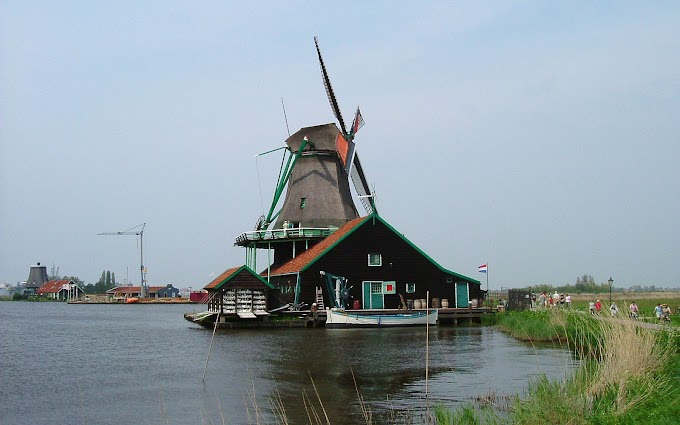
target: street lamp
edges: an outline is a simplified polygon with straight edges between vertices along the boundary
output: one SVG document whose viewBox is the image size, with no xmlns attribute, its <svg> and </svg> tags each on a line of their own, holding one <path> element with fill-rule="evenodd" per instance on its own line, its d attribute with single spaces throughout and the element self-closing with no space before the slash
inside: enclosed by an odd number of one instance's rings
<svg viewBox="0 0 680 425">
<path fill-rule="evenodd" d="M 610 277 L 608 281 L 609 287 L 609 300 L 610 306 L 612 303 L 612 291 L 613 279 Z"/>
</svg>

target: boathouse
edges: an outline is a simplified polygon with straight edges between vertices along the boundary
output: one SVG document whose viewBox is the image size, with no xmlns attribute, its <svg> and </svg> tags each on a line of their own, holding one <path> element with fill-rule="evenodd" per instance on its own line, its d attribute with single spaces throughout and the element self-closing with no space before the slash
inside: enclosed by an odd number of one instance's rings
<svg viewBox="0 0 680 425">
<path fill-rule="evenodd" d="M 74 281 L 67 279 L 63 279 L 61 280 L 51 280 L 42 285 L 37 291 L 37 295 L 41 297 L 57 300 L 78 300 L 84 293 L 83 289 L 78 286 Z"/>
<path fill-rule="evenodd" d="M 208 311 L 217 313 L 237 316 L 243 318 L 255 318 L 259 316 L 266 316 L 269 309 L 269 299 L 270 291 L 275 290 L 275 286 L 268 282 L 248 267 L 244 265 L 238 267 L 230 268 L 216 278 L 203 288 L 208 291 Z"/>
<path fill-rule="evenodd" d="M 301 304 L 321 304 L 326 307 L 336 306 L 337 295 L 324 279 L 324 274 L 343 277 L 347 281 L 343 295 L 349 308 L 374 309 L 395 309 L 404 307 L 404 300 L 410 308 L 412 301 L 416 303 L 424 299 L 429 290 L 430 307 L 438 307 L 445 303 L 447 307 L 468 308 L 471 300 L 481 299 L 483 295 L 479 281 L 444 268 L 386 221 L 375 211 L 367 216 L 351 220 L 317 244 L 286 262 L 261 274 L 279 289 L 278 297 L 282 303 Z"/>
</svg>

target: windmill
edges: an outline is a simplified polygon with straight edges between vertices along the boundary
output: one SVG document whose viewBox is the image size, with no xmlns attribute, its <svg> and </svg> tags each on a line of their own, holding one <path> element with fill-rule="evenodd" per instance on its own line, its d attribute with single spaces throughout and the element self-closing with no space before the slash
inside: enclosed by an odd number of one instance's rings
<svg viewBox="0 0 680 425">
<path fill-rule="evenodd" d="M 237 237 L 235 244 L 247 248 L 246 262 L 249 267 L 256 269 L 256 249 L 274 249 L 274 264 L 280 264 L 294 257 L 299 253 L 311 247 L 330 234 L 333 230 L 359 217 L 350 188 L 350 178 L 368 215 L 376 208 L 370 200 L 371 191 L 356 150 L 354 138 L 364 122 L 358 107 L 350 129 L 345 126 L 322 56 L 316 36 L 314 39 L 325 89 L 333 112 L 338 122 L 318 125 L 302 128 L 287 138 L 283 160 L 273 198 L 269 210 L 258 219 L 253 232 L 246 232 Z M 284 192 L 285 197 L 279 210 L 275 211 Z"/>
<path fill-rule="evenodd" d="M 352 125 L 348 130 L 345 124 L 322 57 L 316 36 L 314 39 L 324 84 L 330 105 L 338 124 L 327 124 L 303 128 L 288 138 L 286 144 L 292 158 L 284 169 L 268 215 L 264 220 L 260 221 L 259 225 L 269 225 L 272 220 L 277 219 L 274 228 L 281 228 L 290 226 L 294 228 L 339 226 L 359 216 L 353 201 L 349 186 L 350 177 L 360 200 L 369 215 L 375 207 L 369 199 L 371 191 L 357 153 L 354 140 L 357 132 L 363 126 L 364 122 L 358 107 Z M 283 189 L 287 184 L 287 190 L 283 205 L 278 213 L 272 214 Z"/>
</svg>

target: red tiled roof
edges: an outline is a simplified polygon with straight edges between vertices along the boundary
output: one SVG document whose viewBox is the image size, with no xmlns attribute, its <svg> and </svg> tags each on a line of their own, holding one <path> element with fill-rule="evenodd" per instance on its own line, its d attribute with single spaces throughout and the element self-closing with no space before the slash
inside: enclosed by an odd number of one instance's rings
<svg viewBox="0 0 680 425">
<path fill-rule="evenodd" d="M 228 278 L 242 267 L 243 266 L 239 266 L 239 267 L 230 268 L 220 275 L 207 285 L 203 288 L 206 289 L 211 289 L 217 287 L 217 286 Z"/>
<path fill-rule="evenodd" d="M 348 222 L 316 245 L 299 255 L 271 271 L 271 275 L 282 275 L 295 273 L 300 271 L 306 266 L 313 261 L 326 250 L 342 238 L 360 224 L 371 215 L 365 217 L 361 217 Z M 261 275 L 266 276 L 268 272 L 264 271 Z"/>
<path fill-rule="evenodd" d="M 62 288 L 62 287 L 71 281 L 67 279 L 65 280 L 51 280 L 42 285 L 37 291 L 38 294 L 45 293 L 58 293 Z"/>
</svg>

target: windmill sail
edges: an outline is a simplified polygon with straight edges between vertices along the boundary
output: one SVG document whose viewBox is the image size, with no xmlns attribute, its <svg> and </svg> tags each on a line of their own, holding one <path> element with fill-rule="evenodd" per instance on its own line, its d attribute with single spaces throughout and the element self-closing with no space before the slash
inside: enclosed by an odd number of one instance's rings
<svg viewBox="0 0 680 425">
<path fill-rule="evenodd" d="M 315 44 L 318 55 L 319 60 L 322 73 L 323 81 L 327 94 L 329 101 L 336 118 L 340 125 L 343 134 L 347 134 L 346 128 L 341 113 L 339 109 L 338 103 L 333 91 L 328 74 L 325 67 L 320 50 L 317 37 L 314 37 Z"/>
<path fill-rule="evenodd" d="M 359 129 L 364 125 L 364 121 L 358 106 L 349 133 L 347 130 L 338 105 L 320 50 L 317 37 L 314 37 L 315 44 L 321 69 L 323 82 L 330 104 L 335 116 L 339 123 L 341 132 L 336 137 L 335 146 L 341 163 L 346 176 L 351 177 L 352 182 L 367 213 L 372 213 L 374 209 L 372 203 L 367 197 L 372 194 L 366 178 L 362 167 L 356 152 L 356 146 L 354 142 L 354 138 Z"/>
<path fill-rule="evenodd" d="M 372 194 L 369 186 L 358 156 L 359 155 L 354 154 L 353 166 L 350 175 L 354 186 L 359 196 L 359 198 L 367 213 L 369 214 L 373 212 L 373 208 L 371 203 L 367 196 Z"/>
</svg>

